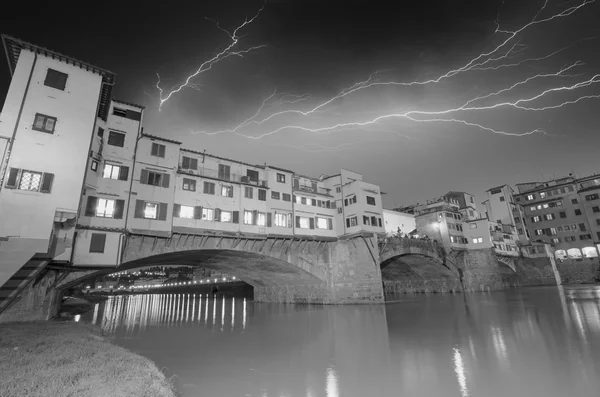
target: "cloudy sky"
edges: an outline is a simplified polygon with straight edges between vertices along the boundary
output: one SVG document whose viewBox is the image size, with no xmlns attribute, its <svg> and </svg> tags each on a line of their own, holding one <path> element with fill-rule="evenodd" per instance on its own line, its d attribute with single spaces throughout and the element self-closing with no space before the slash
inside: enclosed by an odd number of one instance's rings
<svg viewBox="0 0 600 397">
<path fill-rule="evenodd" d="M 269 163 L 310 175 L 331 174 L 344 168 L 363 173 L 366 180 L 380 185 L 387 194 L 383 204 L 390 207 L 423 201 L 451 190 L 472 192 L 482 198 L 483 191 L 498 184 L 539 180 L 569 174 L 585 175 L 600 171 L 600 98 L 587 98 L 574 103 L 579 97 L 600 95 L 600 78 L 592 79 L 600 70 L 600 2 L 592 2 L 564 17 L 532 24 L 517 35 L 510 34 L 535 20 L 541 21 L 580 5 L 582 1 L 536 1 L 511 0 L 497 1 L 468 0 L 415 2 L 272 0 L 265 3 L 251 0 L 219 0 L 178 4 L 175 0 L 161 5 L 111 3 L 46 5 L 32 10 L 30 6 L 1 15 L 1 32 L 98 65 L 117 74 L 116 98 L 145 105 L 145 132 L 181 140 L 185 146 L 252 163 Z M 229 33 L 264 6 L 258 17 L 238 32 L 240 37 L 232 51 L 261 47 L 240 55 L 226 57 L 191 79 L 189 85 L 168 96 L 204 63 L 230 45 Z M 0 101 L 5 97 L 10 77 L 5 61 L 0 64 Z M 438 78 L 467 64 L 480 54 L 492 51 L 509 38 L 505 45 L 459 73 Z M 471 100 L 503 89 L 530 78 L 526 83 L 496 95 L 466 104 Z M 555 89 L 537 99 L 512 106 L 517 100 L 531 98 L 549 89 Z M 164 103 L 156 86 L 158 72 Z M 235 128 L 255 115 L 254 122 Z M 405 84 L 437 80 L 424 84 Z"/>
</svg>

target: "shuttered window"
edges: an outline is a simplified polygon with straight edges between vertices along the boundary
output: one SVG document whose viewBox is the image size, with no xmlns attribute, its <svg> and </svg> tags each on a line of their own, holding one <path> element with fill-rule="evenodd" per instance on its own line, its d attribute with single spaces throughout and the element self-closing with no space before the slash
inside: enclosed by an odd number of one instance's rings
<svg viewBox="0 0 600 397">
<path fill-rule="evenodd" d="M 165 145 L 159 144 L 154 142 L 152 143 L 151 152 L 151 156 L 153 156 L 163 158 L 165 157 L 165 153 L 166 149 Z"/>
<path fill-rule="evenodd" d="M 48 69 L 44 83 L 44 85 L 57 89 L 65 91 L 66 84 L 68 76 L 67 74 L 53 69 Z"/>
<path fill-rule="evenodd" d="M 196 158 L 192 158 L 184 156 L 182 157 L 182 161 L 181 168 L 184 169 L 193 170 L 197 170 L 198 166 L 198 161 Z"/>
<path fill-rule="evenodd" d="M 92 233 L 90 243 L 89 253 L 104 253 L 106 240 L 106 234 L 100 233 Z"/>
<path fill-rule="evenodd" d="M 170 184 L 170 176 L 169 174 L 150 171 L 143 169 L 142 168 L 140 178 L 140 183 L 149 185 L 162 187 L 164 188 L 168 188 Z"/>
<path fill-rule="evenodd" d="M 147 202 L 143 200 L 136 200 L 136 203 L 134 211 L 134 218 L 149 219 L 160 220 L 162 221 L 167 220 L 168 203 Z"/>
<path fill-rule="evenodd" d="M 209 194 L 214 195 L 215 193 L 215 184 L 211 182 L 206 182 L 205 180 L 204 184 L 203 193 L 205 194 Z"/>
<path fill-rule="evenodd" d="M 258 200 L 262 201 L 266 201 L 266 190 L 260 189 L 258 189 Z"/>
<path fill-rule="evenodd" d="M 113 131 L 109 131 L 109 134 L 107 144 L 112 146 L 123 147 L 124 147 L 125 135 L 125 134 Z"/>
<path fill-rule="evenodd" d="M 5 187 L 9 189 L 14 189 L 32 191 L 44 193 L 51 193 L 54 178 L 54 174 L 50 173 L 45 173 L 15 168 L 11 168 L 8 174 L 7 182 L 6 182 Z"/>
</svg>

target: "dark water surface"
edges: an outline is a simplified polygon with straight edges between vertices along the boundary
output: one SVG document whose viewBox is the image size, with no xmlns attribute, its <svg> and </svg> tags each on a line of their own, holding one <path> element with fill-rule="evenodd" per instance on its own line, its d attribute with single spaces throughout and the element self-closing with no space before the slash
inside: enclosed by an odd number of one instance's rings
<svg viewBox="0 0 600 397">
<path fill-rule="evenodd" d="M 141 295 L 112 297 L 85 315 L 84 319 L 99 326 L 120 345 L 151 359 L 170 376 L 183 396 L 334 397 L 377 396 L 451 396 L 600 397 L 600 287 L 582 287 L 536 288 L 477 294 L 399 296 L 399 302 L 383 305 L 314 307 L 255 303 L 238 298 L 185 294 Z"/>
</svg>

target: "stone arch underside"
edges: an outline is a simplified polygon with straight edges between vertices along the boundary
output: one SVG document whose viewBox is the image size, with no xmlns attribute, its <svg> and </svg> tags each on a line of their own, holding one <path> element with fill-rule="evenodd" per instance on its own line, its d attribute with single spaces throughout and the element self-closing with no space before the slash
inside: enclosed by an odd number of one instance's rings
<svg viewBox="0 0 600 397">
<path fill-rule="evenodd" d="M 449 264 L 445 264 L 438 259 L 430 256 L 419 254 L 408 253 L 398 255 L 390 258 L 381 263 L 384 290 L 387 294 L 396 293 L 433 293 L 456 292 L 462 291 L 462 287 L 458 270 Z"/>
<path fill-rule="evenodd" d="M 72 286 L 92 278 L 120 271 L 124 271 L 153 266 L 188 266 L 211 269 L 230 274 L 255 287 L 297 286 L 324 285 L 325 281 L 295 265 L 279 259 L 251 252 L 222 249 L 205 249 L 198 250 L 179 251 L 154 255 L 126 262 L 117 268 L 108 269 L 88 274 L 70 283 L 66 287 Z"/>
</svg>

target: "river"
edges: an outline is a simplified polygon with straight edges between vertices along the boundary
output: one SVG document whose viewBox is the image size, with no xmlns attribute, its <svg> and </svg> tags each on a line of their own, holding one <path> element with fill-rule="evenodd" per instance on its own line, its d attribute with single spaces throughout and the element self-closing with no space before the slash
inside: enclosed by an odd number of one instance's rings
<svg viewBox="0 0 600 397">
<path fill-rule="evenodd" d="M 224 297 L 211 298 L 204 294 L 168 294 L 116 296 L 97 306 L 81 318 L 97 325 L 118 344 L 153 360 L 174 382 L 182 396 L 331 397 L 373 397 L 384 396 L 447 397 L 451 396 L 600 397 L 600 286 L 534 288 L 475 294 L 398 296 L 397 301 L 383 305 L 351 306 L 300 306 L 257 303 L 242 298 Z"/>
</svg>

